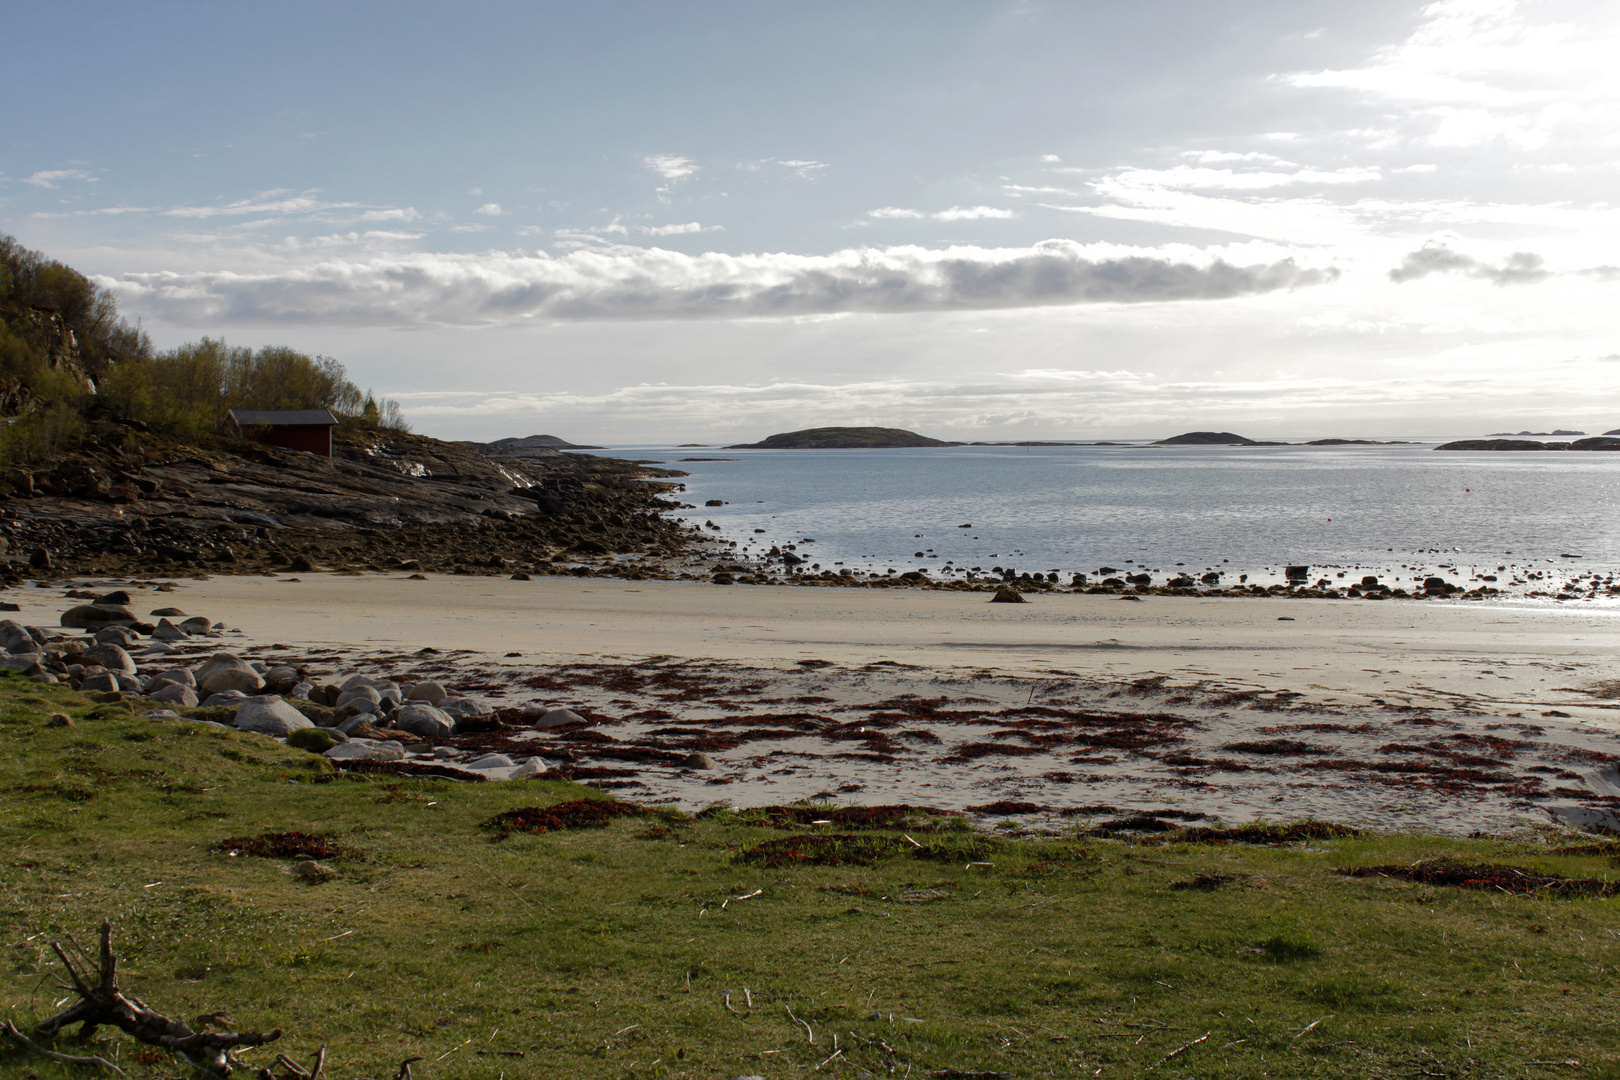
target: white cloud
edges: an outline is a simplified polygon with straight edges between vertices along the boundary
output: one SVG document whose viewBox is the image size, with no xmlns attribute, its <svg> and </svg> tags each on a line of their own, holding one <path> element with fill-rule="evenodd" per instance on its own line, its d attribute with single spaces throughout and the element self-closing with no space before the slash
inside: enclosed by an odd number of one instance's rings
<svg viewBox="0 0 1620 1080">
<path fill-rule="evenodd" d="M 981 206 L 970 207 L 954 206 L 948 209 L 930 215 L 934 220 L 945 221 L 1011 219 L 1017 216 L 1013 210 Z"/>
<path fill-rule="evenodd" d="M 96 179 L 90 172 L 80 169 L 65 169 L 63 170 L 52 170 L 38 171 L 23 179 L 22 182 L 41 188 L 55 188 L 59 186 L 59 182 L 65 180 L 82 180 L 95 183 Z"/>
<path fill-rule="evenodd" d="M 274 215 L 298 215 L 337 209 L 352 209 L 361 205 L 353 202 L 326 202 L 314 198 L 312 192 L 294 196 L 285 189 L 272 189 L 247 199 L 239 200 L 219 206 L 172 207 L 161 211 L 166 216 L 183 218 L 202 219 L 217 217 L 265 214 Z"/>
<path fill-rule="evenodd" d="M 1186 166 L 1176 166 L 1169 169 L 1123 169 L 1113 176 L 1114 183 L 1129 186 L 1147 188 L 1161 187 L 1183 189 L 1262 190 L 1298 184 L 1339 185 L 1382 180 L 1381 170 L 1376 167 L 1348 167 L 1335 170 L 1319 170 L 1300 168 L 1287 172 L 1274 170 L 1242 171 Z"/>
<path fill-rule="evenodd" d="M 883 313 L 1048 307 L 1058 305 L 1225 299 L 1319 284 L 1335 279 L 1336 270 L 1302 267 L 1281 252 L 1242 266 L 1219 253 L 1189 248 L 1144 249 L 1051 240 L 1026 248 L 859 248 L 826 255 L 685 253 L 623 246 L 574 250 L 560 256 L 502 253 L 380 256 L 360 261 L 331 260 L 276 272 L 133 273 L 99 281 L 118 291 L 128 310 L 195 325 L 292 322 L 334 325 L 517 325 L 536 322 L 613 320 L 779 318 L 845 312 Z"/>
<path fill-rule="evenodd" d="M 420 219 L 420 213 L 410 206 L 402 208 L 369 210 L 360 214 L 360 221 L 415 221 Z"/>
<path fill-rule="evenodd" d="M 641 159 L 643 165 L 663 178 L 665 183 L 656 189 L 661 194 L 669 194 L 677 183 L 695 174 L 698 170 L 698 166 L 691 158 L 675 155 L 643 155 Z"/>
<path fill-rule="evenodd" d="M 965 207 L 955 206 L 945 210 L 929 213 L 907 208 L 885 207 L 868 211 L 868 217 L 883 219 L 896 219 L 919 220 L 926 218 L 941 221 L 981 220 L 990 219 L 1010 219 L 1017 216 L 1015 211 L 985 206 Z"/>
<path fill-rule="evenodd" d="M 654 236 L 665 236 L 718 231 L 724 231 L 724 227 L 716 225 L 704 226 L 697 222 L 642 227 L 642 232 Z"/>
<path fill-rule="evenodd" d="M 826 163 L 804 159 L 777 159 L 773 158 L 764 160 L 763 164 L 774 164 L 790 171 L 802 179 L 815 180 L 819 171 L 831 167 Z"/>
<path fill-rule="evenodd" d="M 506 212 L 498 203 L 492 202 L 488 202 L 477 207 L 473 212 L 488 216 L 495 217 L 504 215 Z"/>
</svg>

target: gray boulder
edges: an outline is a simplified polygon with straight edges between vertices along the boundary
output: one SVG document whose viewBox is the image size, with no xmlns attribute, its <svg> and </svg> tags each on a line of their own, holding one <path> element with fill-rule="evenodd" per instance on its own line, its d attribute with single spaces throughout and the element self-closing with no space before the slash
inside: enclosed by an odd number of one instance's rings
<svg viewBox="0 0 1620 1080">
<path fill-rule="evenodd" d="M 212 628 L 209 619 L 202 617 L 192 617 L 183 620 L 177 627 L 182 630 L 192 635 L 208 634 Z"/>
<path fill-rule="evenodd" d="M 235 705 L 247 699 L 248 695 L 238 690 L 229 690 L 210 695 L 201 702 L 202 707 L 209 708 L 228 705 Z"/>
<path fill-rule="evenodd" d="M 197 686 L 196 676 L 189 668 L 172 668 L 158 674 L 155 679 L 167 681 L 194 688 Z"/>
<path fill-rule="evenodd" d="M 176 683 L 170 682 L 164 684 L 158 689 L 147 694 L 151 700 L 174 704 L 189 708 L 196 707 L 199 701 L 196 691 L 191 687 Z"/>
<path fill-rule="evenodd" d="M 313 723 L 295 708 L 278 697 L 256 697 L 245 700 L 235 713 L 234 724 L 240 730 L 282 737 L 294 731 L 314 727 Z"/>
<path fill-rule="evenodd" d="M 25 627 L 13 620 L 7 619 L 0 622 L 0 648 L 7 652 L 15 653 L 35 651 L 38 646 L 34 638 Z"/>
<path fill-rule="evenodd" d="M 127 651 L 119 645 L 108 643 L 94 646 L 88 649 L 82 654 L 83 660 L 96 662 L 107 671 L 116 673 L 132 675 L 136 673 L 137 667 L 133 659 Z"/>
<path fill-rule="evenodd" d="M 359 688 L 371 688 L 374 684 L 374 679 L 363 675 L 355 674 L 348 677 L 339 687 L 341 692 L 346 693 Z"/>
<path fill-rule="evenodd" d="M 273 694 L 284 694 L 290 691 L 301 682 L 296 668 L 288 665 L 277 665 L 271 667 L 263 674 L 266 692 Z"/>
<path fill-rule="evenodd" d="M 169 619 L 163 618 L 154 629 L 151 636 L 156 640 L 172 642 L 189 639 L 190 634 L 176 626 Z"/>
<path fill-rule="evenodd" d="M 301 681 L 297 683 L 286 692 L 294 697 L 309 700 L 311 692 L 314 690 L 314 684 L 308 681 Z"/>
<path fill-rule="evenodd" d="M 0 670 L 6 670 L 18 672 L 27 672 L 36 667 L 41 666 L 44 658 L 42 654 L 36 653 L 20 653 L 0 656 Z"/>
<path fill-rule="evenodd" d="M 442 685 L 435 681 L 427 681 L 415 685 L 407 695 L 407 700 L 425 702 L 436 707 L 449 694 Z"/>
<path fill-rule="evenodd" d="M 86 692 L 95 691 L 107 692 L 120 690 L 121 686 L 115 673 L 99 672 L 88 676 L 81 681 L 79 689 Z"/>
<path fill-rule="evenodd" d="M 501 768 L 511 768 L 514 764 L 509 757 L 499 754 L 488 754 L 464 766 L 465 768 L 481 770 Z"/>
<path fill-rule="evenodd" d="M 458 697 L 442 699 L 438 706 L 440 710 L 457 719 L 487 716 L 493 711 L 488 704 L 478 699 Z"/>
<path fill-rule="evenodd" d="M 394 717 L 394 725 L 401 730 L 426 737 L 447 737 L 455 732 L 456 724 L 453 718 L 435 707 L 419 702 L 402 705 Z"/>
<path fill-rule="evenodd" d="M 378 691 L 369 685 L 355 687 L 342 693 L 334 704 L 334 708 L 341 709 L 348 705 L 363 701 L 374 708 L 365 711 L 379 711 L 374 707 L 379 705 L 382 699 Z"/>
<path fill-rule="evenodd" d="M 248 694 L 256 693 L 264 687 L 264 680 L 247 662 L 227 652 L 214 655 L 196 671 L 198 687 L 202 692 L 210 694 L 231 690 L 236 690 Z"/>
<path fill-rule="evenodd" d="M 406 756 L 402 744 L 391 740 L 379 742 L 360 740 L 353 740 L 336 745 L 325 751 L 325 756 L 333 760 L 358 760 L 391 761 L 403 760 Z"/>
<path fill-rule="evenodd" d="M 552 728 L 575 723 L 587 723 L 585 719 L 569 709 L 560 708 L 546 711 L 531 721 L 531 726 L 538 728 Z"/>
<path fill-rule="evenodd" d="M 139 643 L 139 636 L 132 628 L 121 626 L 108 626 L 102 628 L 95 633 L 94 638 L 95 642 L 101 644 L 114 644 L 126 648 L 131 647 Z"/>
<path fill-rule="evenodd" d="M 111 624 L 130 625 L 138 620 L 126 607 L 95 604 L 75 606 L 62 614 L 59 624 L 64 627 L 82 629 L 96 629 Z"/>
</svg>

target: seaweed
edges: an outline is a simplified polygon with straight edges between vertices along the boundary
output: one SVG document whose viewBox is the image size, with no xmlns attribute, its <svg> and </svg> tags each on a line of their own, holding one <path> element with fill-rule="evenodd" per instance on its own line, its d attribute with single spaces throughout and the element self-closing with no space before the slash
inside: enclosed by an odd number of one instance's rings
<svg viewBox="0 0 1620 1080">
<path fill-rule="evenodd" d="M 905 842 L 897 838 L 847 834 L 801 834 L 770 840 L 736 853 L 734 859 L 739 862 L 770 868 L 809 865 L 870 865 L 882 856 L 895 853 Z"/>
<path fill-rule="evenodd" d="M 1516 895 L 1547 895 L 1563 897 L 1601 898 L 1620 894 L 1620 883 L 1588 878 L 1572 878 L 1522 867 L 1503 865 L 1438 862 L 1433 864 L 1372 866 L 1340 869 L 1338 873 L 1357 878 L 1388 878 L 1424 884 L 1482 890 L 1493 890 Z"/>
<path fill-rule="evenodd" d="M 1275 756 L 1327 755 L 1333 753 L 1333 749 L 1315 746 L 1298 740 L 1276 738 L 1268 740 L 1236 742 L 1224 745 L 1220 749 L 1231 752 Z"/>
<path fill-rule="evenodd" d="M 231 855 L 245 855 L 269 858 L 294 858 L 303 857 L 312 859 L 349 857 L 351 853 L 333 841 L 330 836 L 297 832 L 269 832 L 251 836 L 242 836 L 227 838 L 219 842 L 215 849 Z"/>
<path fill-rule="evenodd" d="M 969 806 L 964 808 L 969 812 L 995 816 L 1004 816 L 1041 813 L 1047 812 L 1048 808 L 1035 803 L 1003 800 L 980 805 Z"/>
<path fill-rule="evenodd" d="M 523 807 L 497 814 L 482 824 L 484 828 L 496 831 L 496 840 L 503 840 L 515 832 L 539 834 L 558 830 L 605 827 L 616 818 L 652 816 L 650 811 L 636 804 L 610 800 L 578 799 L 546 807 Z"/>
</svg>

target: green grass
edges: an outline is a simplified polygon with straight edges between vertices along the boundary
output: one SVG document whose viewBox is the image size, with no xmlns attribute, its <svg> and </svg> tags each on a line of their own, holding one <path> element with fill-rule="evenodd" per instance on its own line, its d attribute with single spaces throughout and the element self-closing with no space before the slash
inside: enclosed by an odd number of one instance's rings
<svg viewBox="0 0 1620 1080">
<path fill-rule="evenodd" d="M 500 835 L 485 824 L 504 811 L 590 795 L 574 785 L 329 778 L 320 759 L 258 737 L 187 723 L 140 720 L 128 706 L 0 678 L 0 897 L 6 1014 L 26 1029 L 61 1000 L 47 943 L 68 934 L 90 942 L 103 915 L 112 919 L 127 991 L 182 1019 L 226 1009 L 243 1028 L 283 1028 L 284 1039 L 247 1057 L 267 1065 L 278 1050 L 302 1059 L 327 1042 L 333 1078 L 388 1077 L 401 1059 L 421 1055 L 417 1078 L 851 1076 L 994 1069 L 1020 1077 L 1609 1076 L 1620 1044 L 1620 910 L 1615 899 L 1546 899 L 1342 876 L 1336 868 L 1447 858 L 1595 877 L 1617 874 L 1607 854 L 1567 855 L 1507 843 L 1400 836 L 1310 840 L 1287 847 L 1140 844 L 1069 836 L 1037 841 L 948 830 L 925 835 L 824 826 L 829 835 L 885 840 L 850 846 L 859 864 L 754 865 L 737 853 L 819 828 L 754 824 L 759 815 L 621 817 L 598 827 Z M 227 854 L 219 841 L 264 832 L 327 833 L 349 856 L 325 860 L 336 876 L 313 886 L 288 874 L 291 860 Z M 127 1036 L 102 1028 L 93 1049 L 139 1078 L 181 1075 L 172 1058 L 143 1064 Z M 67 1076 L 68 1068 L 0 1052 L 0 1078 Z M 74 716 L 72 728 L 47 725 L 56 710 Z"/>
</svg>

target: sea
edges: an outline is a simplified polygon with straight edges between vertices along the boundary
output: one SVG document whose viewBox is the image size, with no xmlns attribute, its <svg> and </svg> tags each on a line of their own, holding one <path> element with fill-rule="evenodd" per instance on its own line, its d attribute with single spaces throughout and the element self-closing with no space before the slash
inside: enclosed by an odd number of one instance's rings
<svg viewBox="0 0 1620 1080">
<path fill-rule="evenodd" d="M 675 513 L 745 557 L 793 544 L 805 567 L 867 574 L 924 570 L 938 580 L 1001 569 L 1057 575 L 1066 584 L 1074 573 L 1148 572 L 1156 584 L 1179 573 L 1221 572 L 1224 584 L 1280 582 L 1285 566 L 1310 565 L 1312 579 L 1374 575 L 1395 586 L 1435 573 L 1471 588 L 1492 574 L 1502 589 L 1517 580 L 1520 592 L 1542 591 L 1582 575 L 1609 575 L 1620 565 L 1620 452 L 1438 452 L 1432 439 L 1394 445 L 1232 447 L 1129 444 L 1098 446 L 973 446 L 876 450 L 727 450 L 717 447 L 620 446 L 607 452 L 686 471 L 681 498 L 692 507 Z"/>
</svg>

